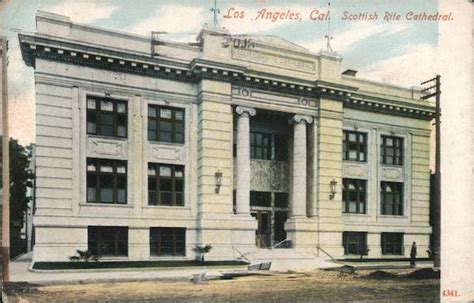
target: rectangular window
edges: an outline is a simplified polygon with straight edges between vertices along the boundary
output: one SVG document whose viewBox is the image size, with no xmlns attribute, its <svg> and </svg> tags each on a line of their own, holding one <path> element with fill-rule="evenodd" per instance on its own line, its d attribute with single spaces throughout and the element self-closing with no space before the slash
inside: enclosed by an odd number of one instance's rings
<svg viewBox="0 0 474 303">
<path fill-rule="evenodd" d="M 403 255 L 403 247 L 404 239 L 403 241 L 404 236 L 403 233 L 381 233 L 381 238 L 382 254 L 387 255 Z"/>
<path fill-rule="evenodd" d="M 104 98 L 88 96 L 87 99 L 87 134 L 97 135 L 111 137 L 127 138 L 127 102 L 108 98 Z"/>
<path fill-rule="evenodd" d="M 267 207 L 271 207 L 271 192 L 254 191 L 250 191 L 250 205 L 253 206 Z"/>
<path fill-rule="evenodd" d="M 342 198 L 343 206 L 343 213 L 353 213 L 366 214 L 366 186 L 367 180 L 349 179 L 343 179 L 343 200 Z"/>
<path fill-rule="evenodd" d="M 404 145 L 403 138 L 392 136 L 381 136 L 381 158 L 382 164 L 396 165 L 403 166 L 403 155 Z"/>
<path fill-rule="evenodd" d="M 366 255 L 367 253 L 367 233 L 365 232 L 343 232 L 343 238 L 344 254 L 347 255 L 362 255 L 360 254 Z"/>
<path fill-rule="evenodd" d="M 276 192 L 274 193 L 275 197 L 275 207 L 280 208 L 288 208 L 288 205 L 289 197 L 288 193 L 282 193 Z"/>
<path fill-rule="evenodd" d="M 250 132 L 250 155 L 251 159 L 271 160 L 271 134 L 265 133 L 254 132 Z"/>
<path fill-rule="evenodd" d="M 127 204 L 127 161 L 105 159 L 87 158 L 87 202 L 93 203 Z"/>
<path fill-rule="evenodd" d="M 381 181 L 381 205 L 382 215 L 403 215 L 403 183 L 395 182 L 389 182 Z"/>
<path fill-rule="evenodd" d="M 184 109 L 165 107 L 154 105 L 148 105 L 148 140 L 153 141 L 175 143 L 184 143 L 185 115 Z"/>
<path fill-rule="evenodd" d="M 176 165 L 153 163 L 148 163 L 148 205 L 184 206 L 184 166 Z"/>
<path fill-rule="evenodd" d="M 186 228 L 174 228 L 152 227 L 150 230 L 150 255 L 155 256 L 185 256 L 186 252 L 185 249 L 186 239 L 185 241 Z"/>
<path fill-rule="evenodd" d="M 343 130 L 343 160 L 357 161 L 362 162 L 367 162 L 367 134 L 360 132 Z"/>
<path fill-rule="evenodd" d="M 287 135 L 279 134 L 275 134 L 274 139 L 275 137 L 275 160 L 288 162 L 289 160 L 289 139 Z"/>
<path fill-rule="evenodd" d="M 128 227 L 95 226 L 88 226 L 88 250 L 94 255 L 99 256 L 128 256 Z"/>
</svg>

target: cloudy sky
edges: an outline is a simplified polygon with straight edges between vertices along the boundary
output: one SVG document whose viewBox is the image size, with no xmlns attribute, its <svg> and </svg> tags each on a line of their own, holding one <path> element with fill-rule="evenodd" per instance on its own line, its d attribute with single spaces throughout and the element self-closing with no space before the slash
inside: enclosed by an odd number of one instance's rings
<svg viewBox="0 0 474 303">
<path fill-rule="evenodd" d="M 168 39 L 193 41 L 202 26 L 206 23 L 212 23 L 212 14 L 209 9 L 214 5 L 214 0 L 185 0 L 177 1 L 155 0 L 126 0 L 3 0 L 0 9 L 0 35 L 5 35 L 10 40 L 9 61 L 10 127 L 11 136 L 19 139 L 21 143 L 34 142 L 34 91 L 33 68 L 25 66 L 20 56 L 17 32 L 35 32 L 35 14 L 38 9 L 69 16 L 73 22 L 81 23 L 149 36 L 152 30 L 169 31 Z M 376 0 L 331 0 L 331 21 L 332 49 L 343 55 L 343 69 L 352 68 L 359 71 L 358 77 L 388 82 L 410 87 L 419 85 L 423 80 L 430 78 L 436 73 L 437 32 L 437 23 L 430 21 L 406 21 L 405 16 L 409 11 L 416 12 L 436 13 L 438 4 L 436 0 L 402 0 L 398 1 Z M 327 21 L 311 20 L 310 13 L 317 9 L 322 13 L 328 10 L 328 1 L 287 1 L 267 0 L 227 1 L 219 0 L 217 5 L 220 9 L 219 23 L 235 34 L 251 33 L 276 35 L 305 47 L 311 51 L 316 52 L 326 48 Z M 297 20 L 277 20 L 257 19 L 257 12 L 263 8 L 270 12 L 289 12 L 298 13 L 301 18 Z M 375 13 L 379 15 L 376 21 L 358 21 L 342 20 L 346 14 Z M 234 12 L 245 12 L 243 19 L 223 18 L 232 7 Z M 383 19 L 386 12 L 401 14 L 401 21 L 387 21 Z"/>
</svg>

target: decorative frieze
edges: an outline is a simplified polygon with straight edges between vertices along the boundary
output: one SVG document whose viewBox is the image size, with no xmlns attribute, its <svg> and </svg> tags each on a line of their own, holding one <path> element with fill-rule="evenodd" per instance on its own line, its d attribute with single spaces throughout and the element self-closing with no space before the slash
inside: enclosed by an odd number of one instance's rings
<svg viewBox="0 0 474 303">
<path fill-rule="evenodd" d="M 400 166 L 400 168 L 394 167 L 382 167 L 382 176 L 383 180 L 388 181 L 395 181 L 399 182 L 403 181 L 403 170 Z"/>
<path fill-rule="evenodd" d="M 97 138 L 91 138 L 89 137 L 87 141 L 87 148 L 88 156 L 95 156 L 101 157 L 109 156 L 107 157 L 127 158 L 127 142 L 122 140 L 116 140 Z"/>
<path fill-rule="evenodd" d="M 368 179 L 368 168 L 367 164 L 344 163 L 343 166 L 343 176 L 347 178 L 349 178 Z"/>
<path fill-rule="evenodd" d="M 184 145 L 179 146 L 165 145 L 150 145 L 150 160 L 158 162 L 163 160 L 175 162 L 179 163 L 183 163 L 185 160 L 185 150 Z"/>
</svg>

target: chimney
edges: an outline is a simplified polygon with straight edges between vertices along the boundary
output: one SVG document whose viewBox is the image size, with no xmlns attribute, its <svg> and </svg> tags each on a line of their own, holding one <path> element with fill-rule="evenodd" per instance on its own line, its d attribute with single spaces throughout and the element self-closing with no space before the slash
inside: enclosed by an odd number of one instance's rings
<svg viewBox="0 0 474 303">
<path fill-rule="evenodd" d="M 345 75 L 355 77 L 357 73 L 357 70 L 349 69 L 348 69 L 341 74 Z"/>
</svg>

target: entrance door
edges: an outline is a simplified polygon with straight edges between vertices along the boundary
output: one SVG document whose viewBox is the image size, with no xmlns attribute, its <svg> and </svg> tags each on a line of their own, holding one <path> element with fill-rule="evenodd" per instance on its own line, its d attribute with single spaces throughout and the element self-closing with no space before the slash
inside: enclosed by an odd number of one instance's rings
<svg viewBox="0 0 474 303">
<path fill-rule="evenodd" d="M 267 211 L 257 211 L 252 213 L 252 216 L 256 218 L 258 223 L 258 228 L 256 232 L 256 243 L 257 247 L 262 248 L 269 248 L 271 245 L 271 212 Z"/>
</svg>

